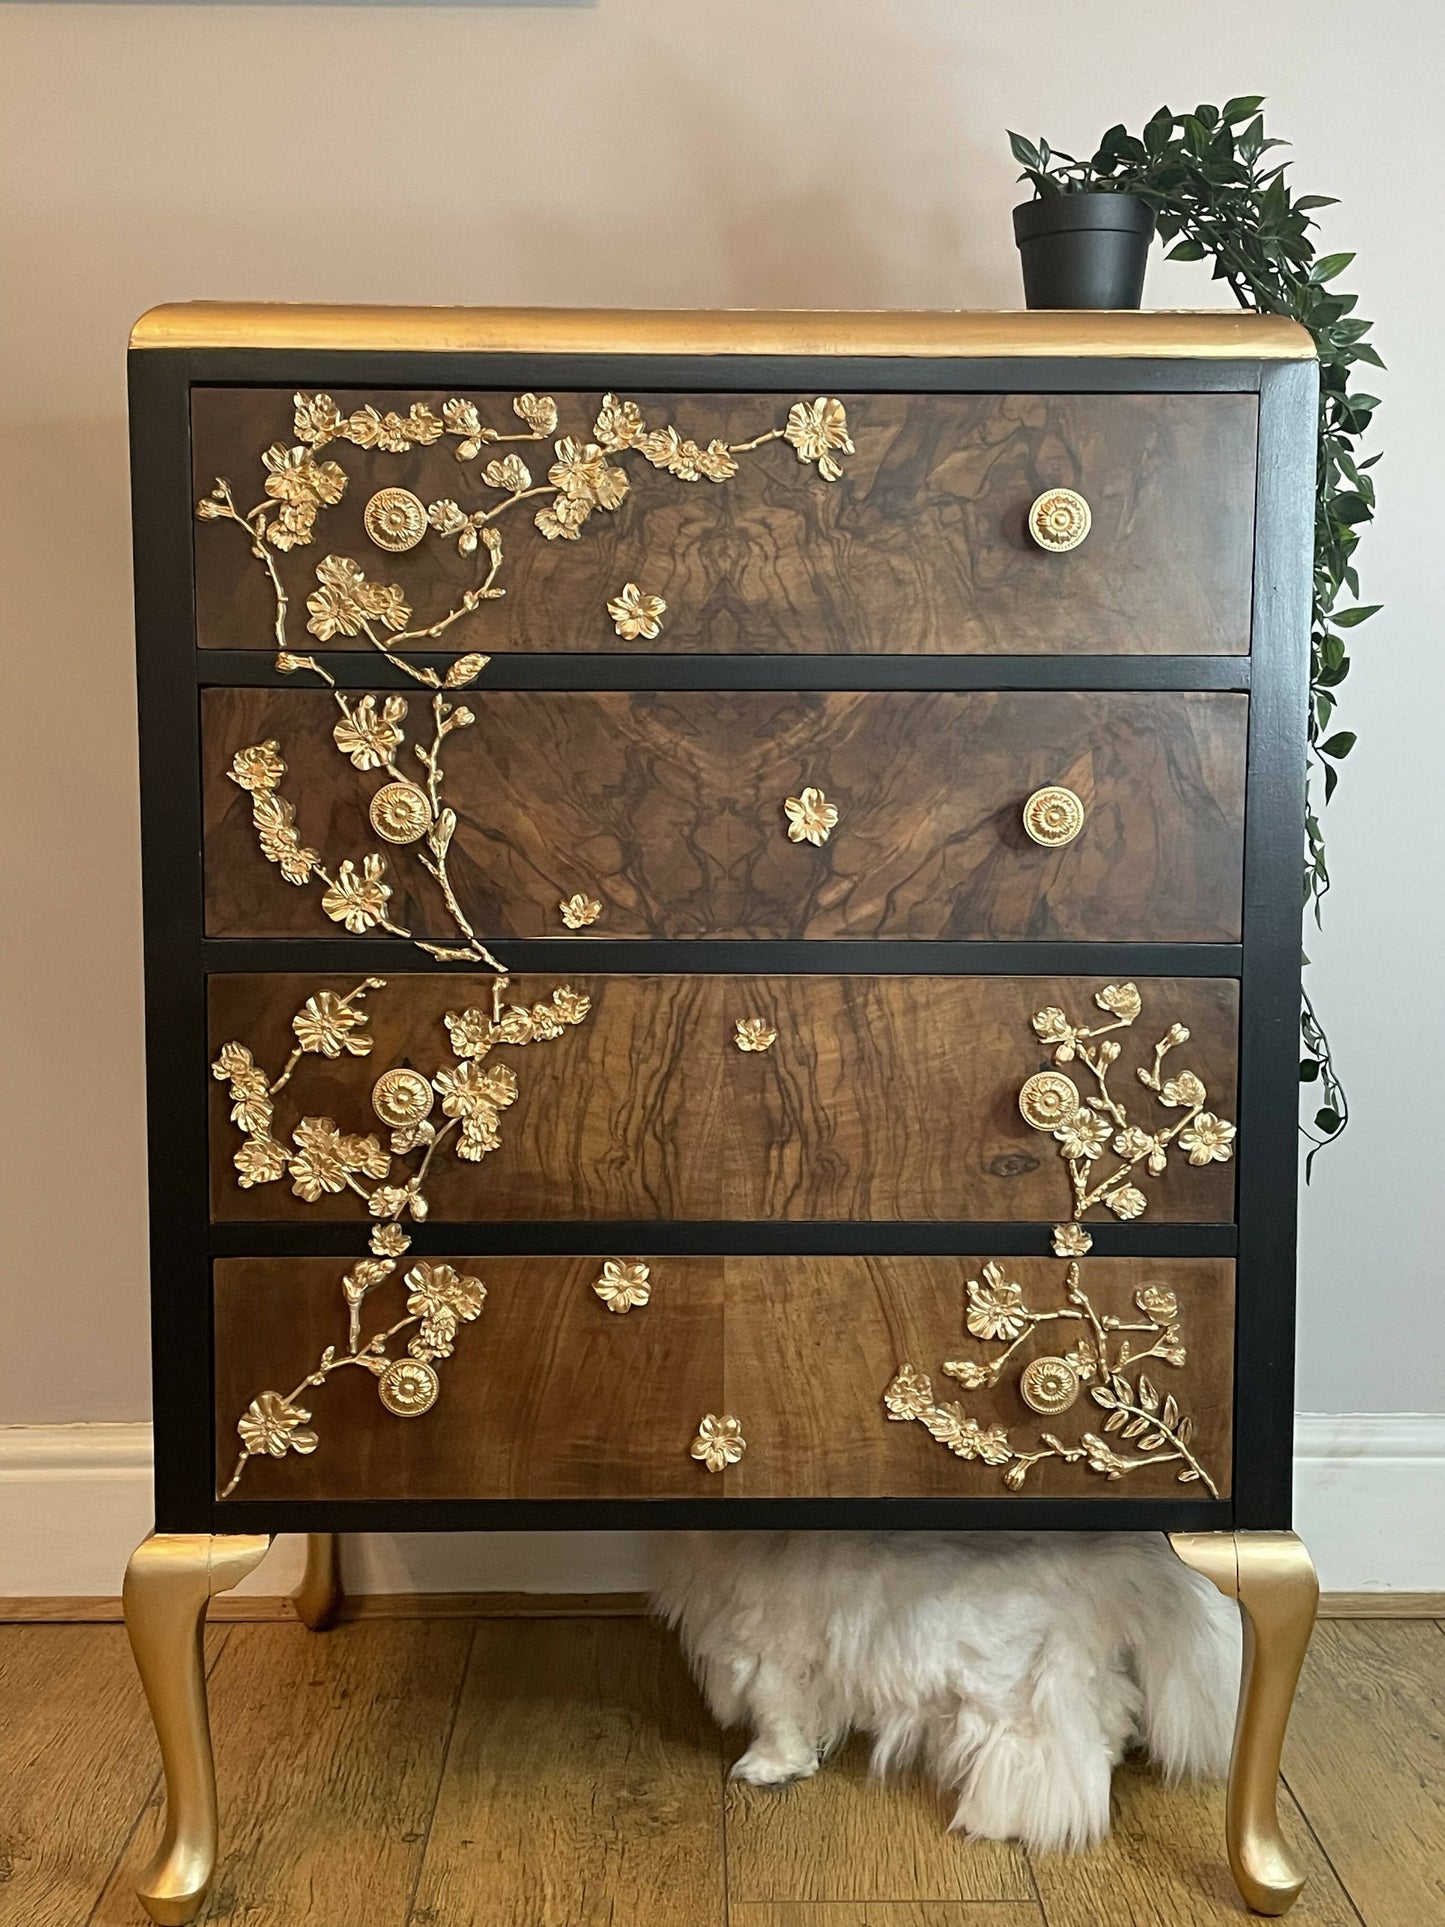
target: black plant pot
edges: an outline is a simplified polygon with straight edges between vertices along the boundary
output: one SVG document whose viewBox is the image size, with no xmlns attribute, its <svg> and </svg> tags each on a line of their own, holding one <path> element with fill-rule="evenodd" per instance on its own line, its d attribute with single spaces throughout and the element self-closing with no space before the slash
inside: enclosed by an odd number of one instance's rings
<svg viewBox="0 0 1445 1927">
<path fill-rule="evenodd" d="M 1155 213 L 1143 199 L 1121 192 L 1090 191 L 1044 197 L 1013 209 L 1014 231 L 1021 258 L 1026 304 L 1029 309 L 1138 309 L 1141 303 L 1148 250 L 1155 229 Z"/>
</svg>

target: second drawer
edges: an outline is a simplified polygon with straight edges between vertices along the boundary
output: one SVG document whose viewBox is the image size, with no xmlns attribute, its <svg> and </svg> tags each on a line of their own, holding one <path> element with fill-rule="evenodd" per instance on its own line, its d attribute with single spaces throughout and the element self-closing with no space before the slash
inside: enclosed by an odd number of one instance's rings
<svg viewBox="0 0 1445 1927">
<path fill-rule="evenodd" d="M 561 903 L 576 896 L 597 907 L 597 936 L 903 939 L 1238 941 L 1248 698 L 1240 694 L 1167 692 L 486 691 L 484 684 L 464 696 L 471 721 L 444 739 L 440 799 L 458 818 L 449 856 L 451 883 L 471 924 L 495 938 L 564 934 Z M 286 765 L 277 793 L 294 807 L 299 834 L 327 866 L 384 853 L 392 919 L 424 938 L 455 938 L 441 890 L 423 865 L 428 814 L 416 748 L 432 745 L 432 710 L 425 696 L 364 698 L 316 691 L 216 688 L 203 694 L 207 932 L 214 936 L 317 936 L 330 928 L 316 888 L 292 888 L 260 849 L 251 796 L 228 775 L 239 752 L 270 743 Z M 1044 788 L 1068 791 L 1061 815 L 1026 814 L 1029 798 Z M 414 823 L 386 816 L 382 791 L 416 811 Z M 816 790 L 821 817 L 787 805 Z"/>
</svg>

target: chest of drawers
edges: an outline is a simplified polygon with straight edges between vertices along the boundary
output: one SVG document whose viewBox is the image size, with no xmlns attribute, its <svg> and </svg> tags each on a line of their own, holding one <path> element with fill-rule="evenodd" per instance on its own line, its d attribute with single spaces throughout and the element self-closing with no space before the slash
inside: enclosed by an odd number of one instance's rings
<svg viewBox="0 0 1445 1927">
<path fill-rule="evenodd" d="M 166 1641 L 284 1531 L 412 1529 L 722 1525 L 1156 1529 L 1242 1601 L 1256 1631 L 1230 1828 L 1237 1875 L 1255 1905 L 1286 1896 L 1271 1784 L 1313 1581 L 1289 1528 L 1299 930 L 1315 390 L 1308 337 L 1286 322 L 1232 315 L 651 315 L 234 308 L 199 305 L 146 316 L 131 351 L 144 836 L 158 1528 L 131 1565 L 130 1622 L 167 1751 L 172 1828 L 143 1896 L 157 1919 L 189 1919 L 209 1877 L 198 1673 Z"/>
</svg>

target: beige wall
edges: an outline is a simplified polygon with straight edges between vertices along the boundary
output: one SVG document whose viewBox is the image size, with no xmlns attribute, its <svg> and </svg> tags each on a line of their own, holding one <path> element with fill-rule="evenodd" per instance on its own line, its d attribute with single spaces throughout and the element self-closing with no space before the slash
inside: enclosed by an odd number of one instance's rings
<svg viewBox="0 0 1445 1927">
<path fill-rule="evenodd" d="M 1313 980 L 1350 1080 L 1357 1122 L 1306 1198 L 1300 1405 L 1311 1410 L 1442 1410 L 1440 1239 L 1427 1237 L 1426 1198 L 1440 1205 L 1438 956 L 1445 948 L 1439 860 L 1441 255 L 1433 181 L 1442 15 L 1419 0 L 1217 3 L 1186 16 L 1133 0 L 1074 10 L 1028 0 L 988 8 L 926 0 L 602 0 L 592 7 L 0 5 L 4 156 L 3 659 L 5 664 L 6 1184 L 0 1422 L 140 1417 L 147 1403 L 137 872 L 123 354 L 128 323 L 152 302 L 198 296 L 379 301 L 872 306 L 1016 304 L 1007 125 L 1084 147 L 1110 121 L 1245 90 L 1266 91 L 1310 189 L 1344 197 L 1326 219 L 1329 244 L 1362 250 L 1353 274 L 1388 359 L 1384 520 L 1364 550 L 1367 592 L 1389 610 L 1363 633 L 1345 719 L 1363 738 L 1330 823 L 1337 887 Z M 1154 266 L 1149 300 L 1174 307 L 1216 298 L 1200 271 Z"/>
</svg>

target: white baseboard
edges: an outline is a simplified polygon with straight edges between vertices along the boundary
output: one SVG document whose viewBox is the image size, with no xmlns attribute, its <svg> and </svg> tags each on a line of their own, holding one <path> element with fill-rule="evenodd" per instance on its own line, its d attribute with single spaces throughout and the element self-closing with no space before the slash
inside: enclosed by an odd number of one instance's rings
<svg viewBox="0 0 1445 1927">
<path fill-rule="evenodd" d="M 1296 1428 L 1295 1520 L 1329 1592 L 1445 1591 L 1445 1415 L 1303 1415 Z M 0 1597 L 108 1596 L 118 1592 L 126 1558 L 151 1525 L 151 1432 L 147 1424 L 0 1427 Z M 355 1593 L 640 1591 L 648 1588 L 655 1535 L 644 1533 L 361 1534 L 347 1541 L 346 1583 Z M 300 1541 L 284 1540 L 240 1590 L 270 1595 L 289 1591 L 301 1573 Z"/>
</svg>

